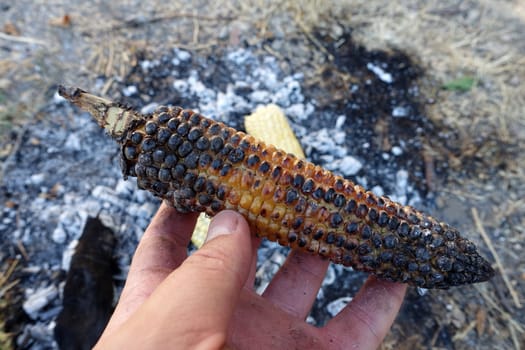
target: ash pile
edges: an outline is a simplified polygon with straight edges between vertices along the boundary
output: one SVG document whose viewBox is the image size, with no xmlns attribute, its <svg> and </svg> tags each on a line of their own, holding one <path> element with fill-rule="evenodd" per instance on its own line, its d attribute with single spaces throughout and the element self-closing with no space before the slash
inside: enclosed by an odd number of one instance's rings
<svg viewBox="0 0 525 350">
<path fill-rule="evenodd" d="M 158 105 L 178 105 L 195 110 L 207 116 L 243 131 L 243 119 L 260 105 L 275 103 L 284 110 L 309 160 L 346 177 L 380 195 L 387 195 L 401 203 L 422 207 L 422 197 L 429 204 L 422 148 L 425 136 L 433 133 L 433 127 L 424 114 L 417 84 L 419 70 L 401 53 L 368 52 L 353 43 L 348 33 L 325 47 L 334 57 L 324 68 L 321 82 L 313 82 L 304 71 L 284 67 L 278 59 L 256 48 L 218 49 L 214 56 L 205 56 L 177 48 L 159 52 L 144 52 L 139 54 L 136 65 L 128 76 L 114 82 L 106 93 L 108 97 L 142 108 L 142 113 L 152 112 Z M 134 249 L 159 204 L 158 198 L 136 188 L 135 180 L 122 180 L 118 147 L 88 115 L 76 110 L 55 94 L 34 121 L 30 122 L 12 162 L 6 169 L 0 188 L 0 196 L 5 205 L 0 219 L 1 259 L 16 261 L 22 267 L 17 274 L 19 297 L 13 297 L 11 328 L 16 334 L 16 346 L 22 349 L 57 349 L 54 333 L 63 303 L 65 283 L 73 254 L 88 220 L 96 217 L 113 232 L 114 248 L 110 257 L 116 266 L 112 282 L 116 288 L 115 299 L 123 285 Z M 349 302 L 367 276 L 347 268 L 331 264 L 308 320 L 312 324 L 323 325 Z M 289 249 L 264 241 L 258 252 L 257 290 L 262 292 L 285 259 Z M 109 77 L 100 77 L 95 86 L 81 87 L 99 95 Z M 340 73 L 353 78 L 341 83 Z"/>
</svg>

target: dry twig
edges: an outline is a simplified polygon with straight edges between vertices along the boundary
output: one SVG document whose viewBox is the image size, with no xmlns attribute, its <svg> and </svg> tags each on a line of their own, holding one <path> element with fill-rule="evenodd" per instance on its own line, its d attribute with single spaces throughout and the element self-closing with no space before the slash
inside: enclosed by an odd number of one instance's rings
<svg viewBox="0 0 525 350">
<path fill-rule="evenodd" d="M 496 264 L 501 273 L 503 279 L 510 293 L 517 308 L 521 308 L 521 304 L 519 300 L 519 297 L 516 291 L 512 285 L 508 276 L 504 268 L 500 258 L 491 241 L 483 227 L 476 208 L 472 208 L 472 215 L 476 226 L 478 230 L 482 236 L 488 247 L 494 257 Z"/>
</svg>

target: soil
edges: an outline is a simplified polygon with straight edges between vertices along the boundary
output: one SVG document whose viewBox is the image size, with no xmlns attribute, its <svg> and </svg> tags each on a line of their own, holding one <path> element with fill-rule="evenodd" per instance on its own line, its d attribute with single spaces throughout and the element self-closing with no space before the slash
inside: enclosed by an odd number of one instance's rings
<svg viewBox="0 0 525 350">
<path fill-rule="evenodd" d="M 104 212 L 103 221 L 116 231 L 116 259 L 123 272 L 115 278 L 117 287 L 122 284 L 131 252 L 158 202 L 121 181 L 115 147 L 86 116 L 64 104 L 55 94 L 58 83 L 69 84 L 143 108 L 157 104 L 176 104 L 211 112 L 210 116 L 242 129 L 241 117 L 258 103 L 253 92 L 263 92 L 284 108 L 310 160 L 320 164 L 335 164 L 349 155 L 364 166 L 346 177 L 423 209 L 459 228 L 493 264 L 498 273 L 490 282 L 442 291 L 423 291 L 411 288 L 390 333 L 382 344 L 382 349 L 522 349 L 525 345 L 525 262 L 521 255 L 525 234 L 525 156 L 522 151 L 525 143 L 525 5 L 518 0 L 501 2 L 445 0 L 430 6 L 420 1 L 356 1 L 333 4 L 312 0 L 272 2 L 215 2 L 195 1 L 190 4 L 131 1 L 68 2 L 27 0 L 0 4 L 0 199 L 4 204 L 0 225 L 1 249 L 0 306 L 5 333 L 0 335 L 0 348 L 55 348 L 49 326 L 61 310 L 61 289 L 67 277 L 61 262 L 70 243 L 78 239 L 89 214 Z M 322 326 L 358 290 L 364 275 L 331 267 L 308 321 Z M 281 262 L 286 251 L 270 245 L 261 248 L 259 284 L 274 270 L 263 261 Z M 35 315 L 28 315 L 21 307 L 38 290 L 49 290 L 54 297 Z M 340 124 L 343 140 L 328 147 L 313 141 L 320 138 L 319 128 L 332 130 Z M 255 71 L 270 67 L 279 79 L 274 85 L 259 79 Z M 219 95 L 227 102 L 225 110 L 217 110 Z M 59 215 L 68 206 L 77 209 L 77 214 Z M 173 84 L 174 80 L 190 82 L 186 90 Z M 344 173 L 343 163 L 332 170 Z M 214 94 L 211 106 L 207 94 Z"/>
</svg>

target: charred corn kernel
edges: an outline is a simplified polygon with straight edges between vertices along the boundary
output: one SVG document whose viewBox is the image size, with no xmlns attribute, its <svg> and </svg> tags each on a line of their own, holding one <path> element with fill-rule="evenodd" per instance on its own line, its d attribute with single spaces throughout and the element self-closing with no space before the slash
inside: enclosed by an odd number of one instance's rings
<svg viewBox="0 0 525 350">
<path fill-rule="evenodd" d="M 462 237 L 456 229 L 411 207 L 398 204 L 385 197 L 379 197 L 346 179 L 256 140 L 252 137 L 190 111 L 175 107 L 161 107 L 152 115 L 142 115 L 128 108 L 77 89 L 61 88 L 60 94 L 78 106 L 91 112 L 100 125 L 122 145 L 122 175 L 137 177 L 138 187 L 148 190 L 172 205 L 180 212 L 205 212 L 212 216 L 224 209 L 236 210 L 243 214 L 257 235 L 328 258 L 334 262 L 372 273 L 381 278 L 428 288 L 447 288 L 451 286 L 488 280 L 494 273 L 489 263 L 479 255 L 474 244 Z M 247 202 L 249 196 L 262 202 L 254 206 Z"/>
</svg>

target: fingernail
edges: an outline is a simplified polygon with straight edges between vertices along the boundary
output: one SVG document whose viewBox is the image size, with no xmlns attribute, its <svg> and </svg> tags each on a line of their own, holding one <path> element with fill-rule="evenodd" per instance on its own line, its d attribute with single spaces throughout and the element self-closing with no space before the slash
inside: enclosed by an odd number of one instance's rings
<svg viewBox="0 0 525 350">
<path fill-rule="evenodd" d="M 219 236 L 231 234 L 237 231 L 237 228 L 239 223 L 239 219 L 235 213 L 226 211 L 223 211 L 213 218 L 210 224 L 207 237 L 206 242 L 211 240 Z"/>
</svg>

